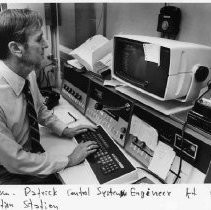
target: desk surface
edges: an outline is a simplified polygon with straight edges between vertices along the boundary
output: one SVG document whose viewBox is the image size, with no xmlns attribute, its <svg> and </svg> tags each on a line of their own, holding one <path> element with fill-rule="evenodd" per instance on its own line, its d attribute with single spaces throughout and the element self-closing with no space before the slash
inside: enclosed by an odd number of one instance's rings
<svg viewBox="0 0 211 210">
<path fill-rule="evenodd" d="M 44 127 L 40 127 L 41 138 L 41 142 L 46 151 L 52 154 L 57 155 L 65 155 L 63 154 L 69 155 L 73 151 L 77 144 L 76 139 L 69 139 L 61 137 L 56 136 L 48 129 Z M 64 184 L 99 184 L 99 183 L 88 162 L 85 160 L 84 162 L 76 166 L 68 168 L 64 170 L 59 172 L 59 176 Z M 66 123 L 68 123 L 68 127 L 74 127 L 83 124 L 88 125 L 93 124 L 89 120 L 64 99 L 62 97 L 58 106 L 54 108 L 54 112 L 60 119 Z M 155 178 L 141 170 L 136 170 L 136 171 L 118 179 L 108 183 L 115 184 L 125 184 L 132 183 L 141 178 L 147 177 L 155 183 L 160 183 Z M 204 178 L 204 174 L 198 172 L 195 168 L 191 167 L 193 172 L 189 178 L 188 183 L 203 183 Z M 117 145 L 119 148 L 135 168 L 141 167 L 141 164 L 139 163 L 125 152 L 122 148 Z M 69 111 L 74 117 L 73 119 L 68 113 Z M 74 121 L 74 119 L 75 118 L 78 120 Z"/>
<path fill-rule="evenodd" d="M 56 136 L 48 129 L 44 127 L 40 127 L 41 138 L 41 142 L 46 151 L 52 154 L 57 155 L 65 155 L 63 154 L 69 155 L 73 151 L 77 144 L 75 139 L 69 139 L 61 137 Z M 88 162 L 85 160 L 84 162 L 76 166 L 68 168 L 64 170 L 59 172 L 59 176 L 60 176 L 62 181 L 66 184 L 99 184 L 99 183 Z M 68 124 L 69 121 L 68 127 L 74 127 L 81 124 L 89 125 L 92 124 L 90 121 L 63 98 L 61 98 L 58 106 L 54 108 L 54 114 L 58 116 L 61 120 Z M 119 180 L 115 180 L 112 182 L 113 184 L 124 183 L 124 184 L 133 182 L 142 177 L 136 170 L 133 174 L 128 174 L 128 176 L 123 177 Z M 119 147 L 119 148 L 124 154 L 132 164 L 135 168 L 141 165 L 126 153 L 123 149 Z M 75 122 L 68 114 L 69 111 L 77 120 Z"/>
</svg>

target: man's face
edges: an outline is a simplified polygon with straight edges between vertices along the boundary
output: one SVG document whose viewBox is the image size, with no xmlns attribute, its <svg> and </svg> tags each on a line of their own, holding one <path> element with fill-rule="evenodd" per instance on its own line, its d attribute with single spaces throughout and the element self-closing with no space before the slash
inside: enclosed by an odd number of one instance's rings
<svg viewBox="0 0 211 210">
<path fill-rule="evenodd" d="M 31 30 L 29 34 L 27 44 L 24 48 L 22 57 L 22 61 L 25 65 L 30 67 L 34 67 L 34 70 L 40 69 L 41 68 L 41 64 L 44 58 L 44 49 L 48 47 L 48 45 L 46 41 L 43 36 L 43 32 L 41 29 L 37 29 L 35 30 Z"/>
</svg>

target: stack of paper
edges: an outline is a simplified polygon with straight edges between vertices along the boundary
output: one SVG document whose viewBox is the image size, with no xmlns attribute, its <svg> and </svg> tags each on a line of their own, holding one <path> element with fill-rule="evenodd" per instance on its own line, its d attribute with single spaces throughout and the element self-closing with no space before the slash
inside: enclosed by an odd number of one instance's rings
<svg viewBox="0 0 211 210">
<path fill-rule="evenodd" d="M 73 60 L 68 60 L 67 63 L 72 66 L 78 69 L 82 69 L 83 68 L 83 64 L 82 66 L 77 59 L 71 59 Z"/>
<path fill-rule="evenodd" d="M 152 159 L 148 168 L 150 170 L 156 174 L 160 177 L 165 180 L 170 169 L 176 154 L 174 150 L 173 152 L 173 148 L 164 143 L 160 141 L 157 146 L 154 152 L 153 158 Z"/>
<path fill-rule="evenodd" d="M 108 53 L 107 55 L 95 63 L 93 67 L 93 72 L 100 74 L 106 70 L 109 69 L 111 69 L 112 61 L 112 53 Z"/>
<path fill-rule="evenodd" d="M 103 64 L 103 68 L 108 65 L 112 65 L 108 62 L 111 62 L 111 54 L 109 55 L 107 54 L 111 53 L 112 49 L 112 41 L 109 40 L 105 37 L 101 35 L 95 35 L 89 39 L 84 43 L 77 48 L 70 52 L 71 57 L 72 56 L 79 61 L 79 63 L 86 67 L 86 69 L 94 72 L 97 73 L 96 71 L 100 71 L 101 70 Z M 96 63 L 98 60 L 99 62 L 97 65 Z M 104 59 L 100 61 L 99 60 L 103 58 Z M 96 65 L 94 68 L 95 63 Z"/>
</svg>

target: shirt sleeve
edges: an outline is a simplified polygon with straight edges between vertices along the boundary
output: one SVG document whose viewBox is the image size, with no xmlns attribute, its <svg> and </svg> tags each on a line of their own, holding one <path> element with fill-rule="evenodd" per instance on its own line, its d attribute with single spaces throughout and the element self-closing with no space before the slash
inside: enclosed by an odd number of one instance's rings
<svg viewBox="0 0 211 210">
<path fill-rule="evenodd" d="M 47 152 L 39 154 L 27 152 L 23 150 L 22 146 L 17 143 L 14 138 L 14 137 L 11 132 L 6 125 L 6 119 L 3 111 L 0 107 L 0 161 L 1 163 L 9 172 L 19 174 L 32 175 L 36 176 L 43 175 L 48 175 L 59 171 L 63 169 L 68 163 L 68 157 L 66 156 L 53 156 L 49 154 Z"/>
<path fill-rule="evenodd" d="M 64 130 L 67 126 L 67 125 L 57 118 L 58 117 L 54 115 L 52 110 L 48 110 L 46 106 L 42 103 L 40 103 L 38 115 L 38 122 L 42 125 L 47 127 L 53 131 L 55 133 L 60 136 L 61 136 Z M 39 97 L 42 98 L 42 96 Z"/>
</svg>

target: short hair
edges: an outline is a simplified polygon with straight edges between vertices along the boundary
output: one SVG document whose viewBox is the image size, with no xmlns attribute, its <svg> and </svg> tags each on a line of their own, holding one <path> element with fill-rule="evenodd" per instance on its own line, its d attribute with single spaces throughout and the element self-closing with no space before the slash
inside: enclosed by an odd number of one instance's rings
<svg viewBox="0 0 211 210">
<path fill-rule="evenodd" d="M 37 29 L 42 27 L 43 23 L 42 17 L 40 16 L 38 12 L 25 8 L 27 9 L 11 9 L 5 10 L 0 13 L 0 59 L 3 60 L 9 57 L 9 50 L 8 46 L 9 42 L 14 41 L 23 44 L 27 43 L 27 41 L 30 29 Z"/>
</svg>

